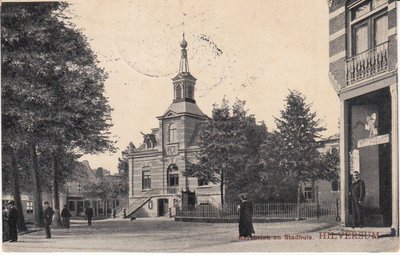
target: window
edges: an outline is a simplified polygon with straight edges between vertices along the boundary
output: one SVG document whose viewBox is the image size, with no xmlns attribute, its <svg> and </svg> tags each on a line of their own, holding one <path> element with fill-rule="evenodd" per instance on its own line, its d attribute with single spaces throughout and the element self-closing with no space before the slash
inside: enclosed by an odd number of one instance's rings
<svg viewBox="0 0 400 255">
<path fill-rule="evenodd" d="M 171 124 L 169 127 L 169 141 L 170 143 L 175 142 L 176 142 L 177 138 L 177 128 L 175 124 Z"/>
<path fill-rule="evenodd" d="M 193 86 L 189 85 L 191 86 L 188 86 L 188 98 L 193 99 L 194 90 Z"/>
<path fill-rule="evenodd" d="M 26 204 L 26 210 L 28 214 L 33 213 L 33 202 L 31 201 L 27 201 Z"/>
<path fill-rule="evenodd" d="M 338 192 L 339 190 L 339 182 L 336 180 L 335 180 L 331 182 L 331 191 L 334 192 Z"/>
<path fill-rule="evenodd" d="M 304 190 L 304 197 L 307 201 L 308 200 L 312 199 L 312 187 L 305 187 Z"/>
<path fill-rule="evenodd" d="M 148 135 L 145 140 L 146 149 L 150 149 L 153 148 L 153 142 L 152 142 L 150 137 Z"/>
<path fill-rule="evenodd" d="M 75 201 L 69 201 L 68 204 L 69 211 L 73 212 L 74 210 L 75 212 Z"/>
<path fill-rule="evenodd" d="M 179 184 L 179 178 L 178 167 L 174 164 L 173 164 L 168 167 L 167 172 L 168 178 L 167 176 L 168 182 L 168 186 L 178 186 Z"/>
<path fill-rule="evenodd" d="M 207 186 L 209 184 L 208 181 L 203 178 L 198 178 L 198 186 Z"/>
<path fill-rule="evenodd" d="M 373 0 L 371 1 L 367 1 L 351 9 L 352 27 L 352 43 L 353 45 L 352 50 L 352 54 L 356 55 L 378 46 L 384 43 L 388 40 L 387 35 L 388 26 L 387 15 L 386 10 L 380 11 L 374 13 L 369 16 L 367 14 L 381 6 L 387 2 L 387 0 Z M 366 17 L 363 20 L 362 17 Z"/>
<path fill-rule="evenodd" d="M 142 189 L 150 189 L 151 187 L 151 175 L 150 170 L 143 170 L 142 173 Z"/>
<path fill-rule="evenodd" d="M 176 92 L 175 98 L 177 99 L 181 99 L 182 97 L 182 89 L 181 85 L 177 85 L 176 87 L 175 94 Z"/>
</svg>

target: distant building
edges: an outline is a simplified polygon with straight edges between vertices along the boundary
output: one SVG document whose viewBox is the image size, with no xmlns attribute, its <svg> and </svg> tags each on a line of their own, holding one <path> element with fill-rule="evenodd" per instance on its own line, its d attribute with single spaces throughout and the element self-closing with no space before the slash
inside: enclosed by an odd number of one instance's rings
<svg viewBox="0 0 400 255">
<path fill-rule="evenodd" d="M 84 161 L 77 164 L 75 172 L 78 173 L 74 181 L 70 181 L 64 184 L 60 191 L 60 210 L 64 207 L 62 206 L 67 204 L 73 218 L 81 218 L 85 216 L 84 212 L 89 204 L 92 206 L 95 217 L 110 217 L 112 208 L 118 207 L 121 204 L 125 202 L 126 198 L 122 197 L 112 198 L 105 200 L 104 199 L 90 198 L 85 195 L 84 186 L 88 183 L 99 182 L 99 177 L 97 177 L 91 168 L 88 161 Z M 34 198 L 32 194 L 25 191 L 21 191 L 21 197 L 25 220 L 29 222 L 34 220 Z M 42 201 L 48 201 L 52 207 L 53 205 L 52 192 L 42 192 Z M 2 201 L 3 205 L 14 199 L 12 194 L 7 192 L 2 192 Z M 117 181 L 122 177 L 111 175 L 104 176 L 111 182 Z"/>
<path fill-rule="evenodd" d="M 133 214 L 138 217 L 154 217 L 174 214 L 175 206 L 193 206 L 200 203 L 215 204 L 220 204 L 219 191 L 219 186 L 206 183 L 183 175 L 189 163 L 197 162 L 196 154 L 199 150 L 198 144 L 201 127 L 208 118 L 198 107 L 195 100 L 195 88 L 196 80 L 189 71 L 187 52 L 187 43 L 184 38 L 181 44 L 181 59 L 178 75 L 172 79 L 173 97 L 172 103 L 162 115 L 158 117 L 159 127 L 152 129 L 151 133 L 143 135 L 143 142 L 137 149 L 131 146 L 131 152 L 128 156 L 129 160 L 129 206 L 127 214 Z"/>
<path fill-rule="evenodd" d="M 304 200 L 308 203 L 317 203 L 315 202 L 324 203 L 336 203 L 339 195 L 339 180 L 333 180 L 329 181 L 325 180 L 314 180 L 316 181 L 306 183 L 301 187 Z M 325 153 L 330 152 L 334 149 L 339 151 L 339 133 L 319 141 L 320 148 L 317 150 L 321 153 Z"/>
<path fill-rule="evenodd" d="M 352 175 L 353 171 L 359 171 L 366 185 L 366 197 L 364 202 L 365 218 L 365 226 L 391 228 L 392 232 L 398 235 L 399 227 L 399 212 L 398 121 L 397 28 L 397 1 L 391 0 L 329 0 L 329 67 L 331 84 L 341 101 L 340 126 L 340 183 L 341 195 L 341 218 L 343 226 L 350 226 L 351 218 L 351 207 L 349 193 L 352 181 Z"/>
</svg>

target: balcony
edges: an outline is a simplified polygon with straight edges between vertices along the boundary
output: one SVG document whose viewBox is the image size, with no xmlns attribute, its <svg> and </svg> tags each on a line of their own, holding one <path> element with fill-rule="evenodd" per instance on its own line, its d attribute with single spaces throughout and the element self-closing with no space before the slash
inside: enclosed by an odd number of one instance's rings
<svg viewBox="0 0 400 255">
<path fill-rule="evenodd" d="M 352 86 L 356 83 L 372 78 L 380 74 L 384 73 L 388 71 L 388 42 L 379 45 L 372 49 L 365 51 L 346 60 L 346 87 Z"/>
</svg>

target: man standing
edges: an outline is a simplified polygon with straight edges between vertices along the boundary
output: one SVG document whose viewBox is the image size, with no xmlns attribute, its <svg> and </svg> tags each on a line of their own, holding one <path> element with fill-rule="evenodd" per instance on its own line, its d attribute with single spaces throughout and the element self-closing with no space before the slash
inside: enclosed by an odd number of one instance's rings
<svg viewBox="0 0 400 255">
<path fill-rule="evenodd" d="M 88 221 L 88 225 L 91 226 L 93 214 L 93 209 L 92 209 L 90 204 L 89 204 L 85 211 L 85 215 L 86 215 Z"/>
<path fill-rule="evenodd" d="M 51 238 L 51 234 L 50 225 L 52 224 L 52 220 L 54 212 L 52 208 L 49 206 L 49 202 L 45 201 L 44 204 L 45 209 L 44 212 L 44 222 L 46 233 L 46 238 Z"/>
<path fill-rule="evenodd" d="M 363 208 L 362 204 L 365 197 L 365 185 L 364 181 L 360 179 L 360 174 L 358 171 L 354 171 L 353 176 L 354 180 L 352 184 L 351 192 L 352 214 L 352 223 L 353 228 L 358 226 L 358 227 L 362 228 L 364 223 L 363 216 Z"/>
<path fill-rule="evenodd" d="M 17 242 L 18 236 L 17 231 L 18 215 L 18 211 L 15 207 L 15 203 L 14 201 L 10 201 L 9 204 L 10 207 L 8 215 L 9 233 L 9 242 Z"/>
</svg>

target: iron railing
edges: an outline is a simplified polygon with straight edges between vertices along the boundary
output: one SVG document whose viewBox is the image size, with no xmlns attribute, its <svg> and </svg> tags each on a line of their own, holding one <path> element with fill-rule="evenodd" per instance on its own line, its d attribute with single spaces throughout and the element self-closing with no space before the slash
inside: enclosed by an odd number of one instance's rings
<svg viewBox="0 0 400 255">
<path fill-rule="evenodd" d="M 284 219 L 305 218 L 317 218 L 327 216 L 337 217 L 337 202 L 325 202 L 321 203 L 302 203 L 299 207 L 299 215 L 297 215 L 297 203 L 278 203 L 256 204 L 253 205 L 253 219 Z M 223 206 L 223 208 L 219 208 L 209 205 L 202 205 L 190 208 L 177 208 L 176 213 L 176 217 L 187 218 L 196 218 L 219 219 L 239 219 L 238 204 L 228 204 Z"/>
<path fill-rule="evenodd" d="M 358 82 L 366 79 L 371 78 L 377 75 L 388 71 L 388 41 L 379 45 L 372 49 L 365 51 L 347 59 L 346 62 L 346 77 L 347 85 L 345 86 L 350 86 Z"/>
</svg>

